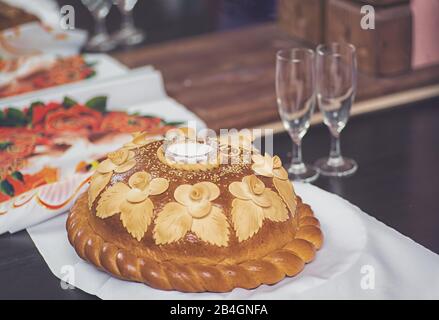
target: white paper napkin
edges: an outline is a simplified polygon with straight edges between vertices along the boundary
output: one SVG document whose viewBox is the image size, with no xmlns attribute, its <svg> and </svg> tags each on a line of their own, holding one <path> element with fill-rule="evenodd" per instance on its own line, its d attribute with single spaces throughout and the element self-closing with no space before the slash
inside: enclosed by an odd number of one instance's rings
<svg viewBox="0 0 439 320">
<path fill-rule="evenodd" d="M 303 184 L 295 184 L 296 192 L 314 208 L 316 216 L 320 219 L 325 237 L 325 243 L 313 262 L 307 265 L 302 273 L 293 278 L 288 278 L 273 286 L 262 286 L 253 290 L 236 289 L 229 293 L 220 294 L 212 293 L 185 293 L 157 290 L 141 284 L 119 280 L 99 271 L 78 257 L 68 242 L 65 227 L 66 214 L 28 229 L 29 234 L 51 270 L 57 277 L 63 278 L 63 266 L 74 266 L 74 286 L 103 299 L 269 299 L 372 299 L 387 298 L 402 299 L 439 298 L 439 279 L 437 271 L 439 267 L 439 257 L 435 254 L 371 217 L 341 198 L 311 185 Z"/>
</svg>

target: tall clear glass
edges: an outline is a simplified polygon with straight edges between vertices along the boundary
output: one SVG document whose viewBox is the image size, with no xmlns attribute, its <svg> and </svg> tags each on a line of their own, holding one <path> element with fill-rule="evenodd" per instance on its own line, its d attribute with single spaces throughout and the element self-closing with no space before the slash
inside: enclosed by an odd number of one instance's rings
<svg viewBox="0 0 439 320">
<path fill-rule="evenodd" d="M 107 31 L 105 20 L 113 4 L 113 0 L 80 0 L 84 4 L 91 13 L 95 21 L 95 31 L 94 36 L 90 37 L 86 45 L 86 49 L 92 51 L 98 51 L 102 52 L 109 51 L 115 48 L 116 44 L 110 37 Z"/>
<path fill-rule="evenodd" d="M 113 0 L 119 9 L 122 15 L 122 22 L 121 29 L 112 38 L 119 44 L 127 46 L 138 44 L 145 40 L 145 33 L 141 30 L 135 27 L 133 17 L 133 11 L 134 7 L 138 1 L 136 0 Z"/>
<path fill-rule="evenodd" d="M 310 119 L 314 111 L 315 105 L 315 55 L 313 51 L 309 49 L 300 48 L 279 50 L 276 57 L 276 91 L 278 108 L 281 119 L 293 142 L 292 157 L 291 164 L 288 170 L 290 179 L 296 181 L 311 182 L 318 178 L 318 173 L 313 167 L 303 163 L 301 146 L 302 140 L 310 125 Z"/>
<path fill-rule="evenodd" d="M 328 157 L 316 161 L 315 165 L 321 174 L 327 176 L 344 176 L 352 174 L 357 170 L 358 166 L 354 160 L 343 157 L 341 153 L 340 142 L 340 133 L 345 127 L 348 121 L 352 104 L 355 98 L 357 83 L 357 65 L 356 50 L 353 45 L 346 43 L 334 43 L 326 45 L 319 45 L 316 50 L 317 78 L 317 99 L 319 108 L 323 116 L 324 122 L 329 129 L 331 137 L 330 153 Z"/>
</svg>

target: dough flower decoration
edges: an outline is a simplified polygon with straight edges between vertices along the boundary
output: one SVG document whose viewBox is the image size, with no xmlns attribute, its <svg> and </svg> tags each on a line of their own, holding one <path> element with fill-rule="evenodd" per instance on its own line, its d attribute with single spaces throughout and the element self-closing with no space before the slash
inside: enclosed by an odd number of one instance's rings
<svg viewBox="0 0 439 320">
<path fill-rule="evenodd" d="M 268 219 L 272 221 L 279 222 L 286 221 L 289 217 L 288 212 L 281 198 L 275 192 L 268 188 L 266 188 L 264 183 L 254 175 L 250 175 L 243 178 L 241 182 L 232 182 L 229 186 L 229 190 L 235 198 L 232 203 L 232 221 L 239 242 L 246 240 L 256 234 L 262 226 L 264 219 Z"/>
<path fill-rule="evenodd" d="M 155 141 L 156 139 L 151 138 L 148 134 L 147 132 L 135 132 L 131 134 L 133 138 L 131 142 L 124 144 L 124 148 L 128 149 L 129 150 L 136 149 Z"/>
<path fill-rule="evenodd" d="M 271 157 L 269 154 L 265 153 L 265 155 L 256 154 L 252 156 L 253 163 L 252 168 L 255 173 L 262 176 L 269 177 L 275 177 L 284 180 L 288 179 L 288 174 L 286 170 L 282 166 L 282 162 L 278 156 Z"/>
<path fill-rule="evenodd" d="M 253 155 L 252 158 L 253 162 L 252 169 L 255 173 L 255 174 L 271 178 L 273 178 L 273 183 L 276 189 L 280 195 L 290 211 L 294 216 L 296 208 L 296 196 L 293 188 L 291 183 L 288 178 L 288 172 L 283 168 L 281 160 L 278 156 L 272 157 L 268 154 L 266 152 L 264 156 L 257 154 Z"/>
<path fill-rule="evenodd" d="M 180 127 L 176 128 L 170 129 L 166 132 L 165 137 L 167 141 L 175 142 L 188 140 L 195 141 L 197 138 L 197 134 L 194 128 L 188 127 Z"/>
<path fill-rule="evenodd" d="M 105 187 L 109 182 L 113 173 L 113 172 L 120 173 L 126 172 L 135 166 L 136 162 L 134 158 L 135 155 L 133 151 L 129 151 L 128 149 L 123 148 L 116 151 L 108 153 L 107 158 L 98 165 L 96 171 L 91 178 L 90 182 L 89 197 L 89 207 L 91 208 L 93 202 L 99 194 Z"/>
<path fill-rule="evenodd" d="M 176 202 L 169 202 L 158 215 L 156 219 L 156 225 L 154 231 L 154 238 L 157 244 L 168 244 L 180 240 L 190 231 L 194 233 L 202 240 L 214 245 L 221 246 L 227 246 L 229 235 L 229 228 L 227 220 L 222 209 L 211 202 L 219 197 L 220 193 L 218 186 L 210 182 L 202 182 L 192 185 L 187 184 L 178 186 L 175 190 L 174 195 Z"/>
<path fill-rule="evenodd" d="M 134 167 L 136 161 L 134 158 L 135 155 L 133 151 L 129 151 L 128 149 L 123 148 L 116 151 L 111 152 L 107 155 L 107 159 L 103 161 L 98 165 L 97 170 L 100 173 L 104 174 L 110 172 L 122 173 L 127 171 Z"/>
<path fill-rule="evenodd" d="M 99 200 L 96 210 L 96 216 L 103 219 L 119 213 L 123 225 L 132 236 L 140 242 L 152 220 L 154 205 L 148 197 L 161 194 L 167 190 L 169 186 L 168 180 L 161 178 L 156 178 L 152 179 L 149 173 L 142 171 L 133 174 L 128 181 L 128 185 L 122 182 L 118 182 L 103 192 Z"/>
</svg>

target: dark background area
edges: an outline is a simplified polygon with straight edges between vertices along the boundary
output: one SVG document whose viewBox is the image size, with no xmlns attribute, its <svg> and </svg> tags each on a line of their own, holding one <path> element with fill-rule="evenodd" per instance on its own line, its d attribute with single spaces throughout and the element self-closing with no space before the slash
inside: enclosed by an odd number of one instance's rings
<svg viewBox="0 0 439 320">
<path fill-rule="evenodd" d="M 271 21 L 276 18 L 276 0 L 159 0 L 139 0 L 134 9 L 134 15 L 135 25 L 146 32 L 147 36 L 145 44 L 159 43 L 164 41 L 212 32 L 237 28 L 257 23 Z M 94 27 L 93 17 L 80 0 L 57 0 L 60 5 L 72 5 L 75 9 L 76 28 L 85 29 L 92 32 Z M 117 7 L 113 6 L 106 20 L 107 27 L 110 33 L 117 31 L 120 26 L 121 16 Z"/>
</svg>

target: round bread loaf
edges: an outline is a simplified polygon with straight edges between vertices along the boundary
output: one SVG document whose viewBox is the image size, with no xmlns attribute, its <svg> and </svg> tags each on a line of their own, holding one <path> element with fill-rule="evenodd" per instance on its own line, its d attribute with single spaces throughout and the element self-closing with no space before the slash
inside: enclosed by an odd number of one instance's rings
<svg viewBox="0 0 439 320">
<path fill-rule="evenodd" d="M 217 161 L 206 163 L 179 163 L 171 161 L 165 156 L 165 140 L 152 140 L 140 133 L 134 135 L 133 141 L 117 151 L 108 154 L 108 158 L 101 162 L 91 179 L 88 191 L 80 197 L 71 211 L 67 223 L 68 236 L 77 253 L 84 259 L 119 278 L 143 283 L 159 289 L 189 292 L 226 292 L 238 287 L 250 289 L 263 284 L 273 284 L 288 276 L 294 276 L 302 270 L 305 264 L 313 260 L 317 249 L 321 247 L 323 240 L 318 221 L 314 216 L 312 210 L 297 197 L 279 158 L 252 152 L 244 147 L 222 146 Z"/>
</svg>

